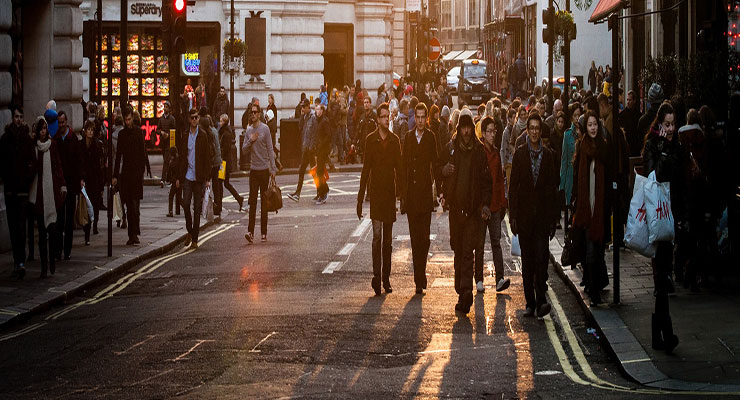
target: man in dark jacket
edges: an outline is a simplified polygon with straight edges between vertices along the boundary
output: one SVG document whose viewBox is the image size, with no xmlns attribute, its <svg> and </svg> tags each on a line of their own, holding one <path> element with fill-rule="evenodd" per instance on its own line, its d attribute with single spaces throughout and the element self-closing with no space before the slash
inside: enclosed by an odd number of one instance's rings
<svg viewBox="0 0 740 400">
<path fill-rule="evenodd" d="M 225 87 L 222 86 L 219 91 L 214 102 L 211 115 L 215 118 L 220 118 L 221 115 L 225 114 L 229 115 L 230 104 L 229 103 L 229 99 L 226 93 Z"/>
<path fill-rule="evenodd" d="M 169 162 L 168 157 L 170 145 L 170 129 L 176 129 L 176 122 L 175 118 L 171 113 L 171 106 L 169 101 L 165 101 L 164 106 L 164 113 L 159 119 L 157 130 L 159 137 L 159 143 L 163 156 L 163 168 L 160 186 L 164 188 L 164 182 L 167 175 L 167 170 Z"/>
<path fill-rule="evenodd" d="M 363 97 L 363 101 L 364 112 L 360 118 L 358 124 L 356 131 L 358 135 L 357 138 L 357 144 L 359 148 L 360 154 L 363 154 L 363 160 L 364 158 L 364 146 L 367 136 L 377 129 L 377 117 L 372 108 L 372 100 L 369 95 L 368 96 Z"/>
<path fill-rule="evenodd" d="M 357 199 L 357 215 L 359 219 L 363 218 L 362 211 L 366 188 L 372 193 L 370 204 L 370 216 L 373 226 L 372 254 L 373 268 L 373 277 L 371 285 L 377 296 L 381 291 L 381 280 L 386 293 L 391 293 L 392 289 L 389 278 L 391 270 L 392 238 L 392 228 L 396 218 L 396 189 L 403 187 L 403 178 L 401 160 L 401 151 L 399 138 L 388 129 L 390 113 L 388 103 L 383 103 L 378 107 L 377 114 L 378 129 L 367 137 L 365 147 L 366 151 Z"/>
<path fill-rule="evenodd" d="M 82 145 L 80 141 L 68 125 L 67 114 L 63 111 L 58 112 L 58 129 L 57 134 L 54 138 L 61 158 L 63 172 L 68 191 L 67 195 L 64 201 L 63 209 L 58 211 L 57 230 L 58 228 L 58 244 L 64 244 L 58 247 L 58 252 L 64 251 L 64 259 L 69 260 L 73 243 L 74 219 L 78 196 L 84 183 L 84 175 Z"/>
<path fill-rule="evenodd" d="M 559 215 L 558 202 L 554 201 L 557 197 L 559 179 L 555 167 L 555 157 L 551 150 L 542 144 L 540 135 L 543 122 L 538 112 L 533 112 L 528 115 L 526 143 L 516 148 L 512 164 L 511 181 L 509 197 L 511 231 L 514 235 L 518 235 L 522 253 L 522 269 L 523 283 L 526 301 L 526 317 L 536 315 L 541 318 L 548 314 L 551 308 L 545 298 L 547 270 L 549 255 L 548 238 L 553 238 Z"/>
<path fill-rule="evenodd" d="M 303 114 L 299 123 L 299 129 L 301 133 L 302 143 L 301 164 L 299 169 L 297 187 L 295 192 L 286 196 L 297 203 L 299 201 L 306 169 L 310 165 L 314 165 L 315 161 L 317 142 L 317 132 L 318 128 L 315 114 L 311 109 L 309 99 L 304 99 L 301 105 Z"/>
<path fill-rule="evenodd" d="M 35 157 L 34 151 L 35 147 L 34 142 L 29 133 L 29 127 L 24 123 L 23 110 L 17 106 L 13 106 L 13 119 L 11 123 L 5 126 L 4 134 L 0 138 L 0 171 L 3 182 L 7 217 L 14 262 L 13 276 L 21 278 L 25 275 L 24 261 L 25 257 L 26 220 L 27 216 L 26 211 L 29 189 L 34 177 Z"/>
<path fill-rule="evenodd" d="M 187 234 L 184 245 L 195 251 L 198 247 L 198 239 L 203 197 L 205 188 L 211 186 L 212 166 L 211 145 L 209 137 L 211 133 L 200 129 L 199 124 L 200 117 L 196 109 L 191 109 L 189 113 L 189 128 L 187 137 L 178 153 L 181 154 L 180 177 L 176 182 L 177 187 L 183 184 L 183 197 Z M 193 205 L 192 211 L 190 205 L 192 199 Z"/>
<path fill-rule="evenodd" d="M 634 89 L 627 92 L 626 106 L 619 114 L 619 122 L 625 132 L 626 139 L 629 147 L 629 157 L 640 157 L 645 134 L 639 132 L 638 127 L 639 120 L 642 115 L 639 109 L 638 100 Z"/>
<path fill-rule="evenodd" d="M 449 205 L 450 243 L 454 253 L 455 289 L 459 299 L 454 310 L 464 315 L 468 313 L 473 302 L 473 282 L 474 250 L 479 240 L 481 219 L 491 218 L 490 206 L 492 193 L 492 184 L 486 155 L 481 142 L 474 135 L 475 127 L 470 109 L 463 109 L 456 129 L 458 133 L 448 146 L 450 159 L 443 169 L 445 179 L 442 203 Z"/>
<path fill-rule="evenodd" d="M 639 118 L 637 131 L 642 140 L 639 152 L 642 153 L 642 145 L 651 125 L 657 114 L 657 111 L 665 96 L 662 87 L 657 83 L 653 83 L 650 87 L 647 97 L 647 102 L 649 105 L 644 114 Z"/>
<path fill-rule="evenodd" d="M 408 217 L 414 269 L 414 278 L 417 294 L 422 294 L 427 287 L 426 270 L 427 256 L 430 244 L 430 235 L 431 214 L 434 208 L 434 196 L 432 190 L 432 183 L 436 185 L 436 193 L 442 193 L 441 184 L 441 173 L 435 135 L 422 123 L 418 123 L 415 130 L 408 132 L 402 152 L 402 167 L 405 185 L 402 190 L 401 214 L 408 213 Z M 427 107 L 422 103 L 418 103 L 415 109 L 416 121 L 427 121 Z"/>
<path fill-rule="evenodd" d="M 325 105 L 321 104 L 316 104 L 315 109 L 317 120 L 317 162 L 316 175 L 318 178 L 317 197 L 316 204 L 319 205 L 326 203 L 328 196 L 329 188 L 324 176 L 327 165 L 330 162 L 329 157 L 331 146 L 332 133 L 335 127 L 328 114 Z"/>
<path fill-rule="evenodd" d="M 147 156 L 143 136 L 140 129 L 133 124 L 133 109 L 128 105 L 124 112 L 125 127 L 119 134 L 112 184 L 117 185 L 120 177 L 120 187 L 121 201 L 125 204 L 129 239 L 126 245 L 135 245 L 140 243 L 138 237 L 140 233 L 140 202 L 143 197 L 143 177 L 147 162 Z"/>
</svg>

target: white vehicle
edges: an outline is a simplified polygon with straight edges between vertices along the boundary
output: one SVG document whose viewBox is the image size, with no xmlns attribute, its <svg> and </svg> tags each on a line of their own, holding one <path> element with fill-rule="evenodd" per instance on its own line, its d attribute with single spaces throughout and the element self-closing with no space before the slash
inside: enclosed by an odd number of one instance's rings
<svg viewBox="0 0 740 400">
<path fill-rule="evenodd" d="M 456 93 L 458 88 L 458 84 L 460 72 L 460 66 L 456 66 L 449 70 L 446 77 L 447 83 L 447 88 L 450 93 Z"/>
</svg>

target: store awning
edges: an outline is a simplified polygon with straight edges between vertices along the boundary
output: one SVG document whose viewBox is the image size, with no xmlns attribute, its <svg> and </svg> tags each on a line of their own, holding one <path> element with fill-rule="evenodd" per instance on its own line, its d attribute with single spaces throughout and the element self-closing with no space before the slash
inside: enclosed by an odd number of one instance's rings
<svg viewBox="0 0 740 400">
<path fill-rule="evenodd" d="M 477 50 L 466 50 L 462 52 L 459 55 L 453 59 L 456 61 L 461 61 L 465 60 L 469 58 L 475 54 Z"/>
<path fill-rule="evenodd" d="M 445 61 L 449 61 L 454 60 L 456 56 L 460 54 L 463 51 L 457 50 L 451 50 L 442 57 L 442 60 Z"/>
<path fill-rule="evenodd" d="M 600 0 L 596 7 L 589 20 L 589 22 L 593 23 L 601 20 L 607 17 L 614 12 L 616 12 L 627 5 L 628 2 L 624 0 Z"/>
</svg>

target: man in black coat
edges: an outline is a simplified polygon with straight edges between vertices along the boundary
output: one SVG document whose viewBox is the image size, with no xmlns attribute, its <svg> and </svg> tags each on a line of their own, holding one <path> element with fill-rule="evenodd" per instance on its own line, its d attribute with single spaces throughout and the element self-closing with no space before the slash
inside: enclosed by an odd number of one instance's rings
<svg viewBox="0 0 740 400">
<path fill-rule="evenodd" d="M 16 105 L 13 109 L 13 121 L 5 127 L 4 133 L 0 139 L 0 171 L 3 182 L 7 217 L 14 262 L 13 275 L 21 279 L 25 274 L 24 262 L 25 256 L 26 220 L 27 216 L 26 211 L 29 189 L 34 177 L 35 155 L 35 144 L 29 133 L 29 127 L 24 123 L 23 110 Z"/>
<path fill-rule="evenodd" d="M 458 122 L 456 136 L 448 145 L 450 159 L 443 169 L 445 180 L 443 187 L 444 193 L 441 203 L 449 205 L 450 243 L 454 252 L 455 288 L 458 298 L 455 311 L 467 315 L 473 302 L 473 285 L 474 249 L 479 239 L 481 223 L 491 217 L 491 209 L 492 183 L 485 151 L 482 144 L 474 134 L 475 127 L 470 109 L 464 109 Z"/>
<path fill-rule="evenodd" d="M 414 269 L 414 278 L 417 294 L 422 294 L 427 287 L 426 270 L 427 256 L 430 244 L 430 234 L 431 214 L 434 209 L 434 198 L 432 187 L 434 182 L 438 193 L 442 193 L 440 164 L 437 151 L 435 134 L 427 128 L 425 123 L 418 123 L 413 131 L 408 131 L 402 152 L 402 169 L 404 177 L 405 187 L 402 191 L 401 202 L 401 214 L 407 213 L 408 217 Z M 427 108 L 422 102 L 415 107 L 415 116 L 417 121 L 427 121 Z"/>
<path fill-rule="evenodd" d="M 176 122 L 175 118 L 171 113 L 171 105 L 169 101 L 165 101 L 164 106 L 164 113 L 159 119 L 157 129 L 159 136 L 159 145 L 162 151 L 163 159 L 163 170 L 162 170 L 160 186 L 164 187 L 165 179 L 167 175 L 167 170 L 169 162 L 169 156 L 170 141 L 169 137 L 171 129 L 176 129 Z"/>
<path fill-rule="evenodd" d="M 203 196 L 206 187 L 210 187 L 213 168 L 211 153 L 210 132 L 201 131 L 199 125 L 200 117 L 196 109 L 191 109 L 189 113 L 189 129 L 181 147 L 178 151 L 181 161 L 179 170 L 180 176 L 176 183 L 176 188 L 183 184 L 183 200 L 186 224 L 186 228 L 188 232 L 184 245 L 194 250 L 198 247 L 198 239 Z M 190 208 L 191 200 L 193 201 L 193 209 Z"/>
<path fill-rule="evenodd" d="M 143 177 L 147 163 L 147 155 L 143 135 L 140 129 L 133 124 L 133 109 L 127 105 L 123 114 L 125 123 L 124 128 L 119 134 L 112 184 L 117 185 L 120 178 L 120 184 L 119 188 L 122 202 L 125 204 L 129 239 L 126 244 L 131 245 L 139 244 L 140 226 L 140 202 L 143 197 Z"/>
<path fill-rule="evenodd" d="M 357 217 L 363 219 L 362 210 L 366 187 L 372 194 L 370 201 L 370 216 L 373 226 L 372 254 L 373 268 L 373 277 L 371 285 L 377 296 L 381 291 L 381 280 L 386 293 L 392 293 L 390 281 L 392 245 L 392 227 L 396 219 L 396 189 L 403 187 L 400 139 L 388 129 L 390 113 L 388 103 L 383 103 L 378 107 L 377 114 L 378 129 L 367 137 L 365 147 L 366 151 L 357 199 Z"/>
<path fill-rule="evenodd" d="M 62 209 L 57 212 L 58 216 L 57 223 L 59 252 L 64 251 L 64 259 L 69 261 L 73 242 L 73 234 L 75 225 L 74 220 L 77 198 L 84 184 L 84 176 L 82 143 L 68 125 L 67 114 L 61 110 L 58 114 L 58 131 L 54 138 L 61 158 L 63 172 L 68 191 Z M 56 257 L 60 258 L 61 254 Z"/>
<path fill-rule="evenodd" d="M 638 127 L 639 120 L 642 116 L 639 109 L 637 96 L 634 90 L 630 90 L 627 94 L 626 102 L 626 106 L 619 114 L 619 122 L 625 132 L 626 139 L 629 147 L 629 157 L 640 157 L 645 134 L 639 132 Z"/>
<path fill-rule="evenodd" d="M 211 114 L 214 119 L 218 119 L 224 114 L 229 115 L 230 104 L 228 96 L 227 96 L 225 87 L 221 86 L 213 105 Z"/>
<path fill-rule="evenodd" d="M 512 233 L 519 236 L 522 258 L 522 273 L 526 304 L 526 317 L 536 315 L 541 318 L 548 314 L 551 308 L 545 298 L 546 283 L 549 258 L 549 241 L 554 235 L 559 215 L 558 202 L 553 200 L 557 198 L 559 179 L 555 166 L 555 157 L 551 150 L 542 144 L 540 135 L 543 122 L 538 112 L 533 112 L 528 115 L 526 143 L 516 148 L 512 163 L 511 184 L 509 189 L 510 223 Z"/>
</svg>

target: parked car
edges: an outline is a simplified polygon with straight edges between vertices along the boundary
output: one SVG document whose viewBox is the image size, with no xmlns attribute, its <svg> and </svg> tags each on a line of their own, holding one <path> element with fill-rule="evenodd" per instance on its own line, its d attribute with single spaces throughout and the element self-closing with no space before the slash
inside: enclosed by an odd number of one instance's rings
<svg viewBox="0 0 740 400">
<path fill-rule="evenodd" d="M 446 78 L 447 82 L 447 86 L 448 92 L 452 93 L 456 93 L 458 88 L 458 83 L 460 72 L 460 67 L 456 66 L 449 70 Z"/>
<path fill-rule="evenodd" d="M 492 96 L 489 80 L 488 70 L 486 61 L 477 59 L 470 59 L 462 61 L 462 66 L 458 84 L 458 97 L 467 104 L 472 106 L 487 102 Z"/>
</svg>

